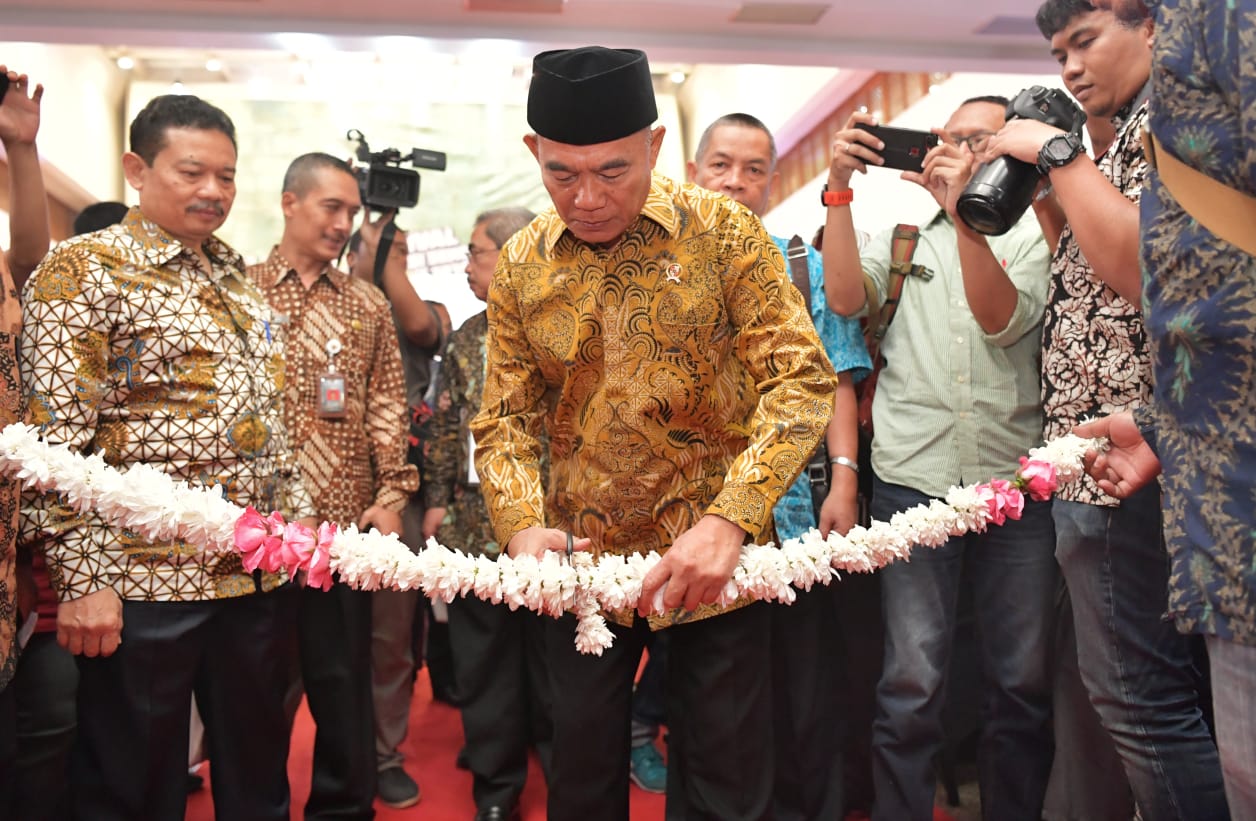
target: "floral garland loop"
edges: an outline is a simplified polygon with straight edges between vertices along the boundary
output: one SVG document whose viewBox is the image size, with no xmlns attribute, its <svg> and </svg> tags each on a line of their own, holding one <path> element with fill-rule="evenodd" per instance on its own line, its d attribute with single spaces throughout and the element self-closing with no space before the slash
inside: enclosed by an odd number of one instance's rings
<svg viewBox="0 0 1256 821">
<path fill-rule="evenodd" d="M 602 613 L 637 608 L 644 576 L 660 558 L 658 554 L 624 556 L 576 554 L 570 563 L 553 551 L 541 558 L 469 556 L 429 540 L 425 550 L 415 555 L 396 536 L 323 522 L 316 531 L 284 520 L 277 511 L 264 516 L 251 507 L 242 509 L 213 488 L 191 486 L 148 464 L 135 464 L 122 471 L 107 465 L 99 455 L 85 456 L 39 439 L 37 428 L 17 422 L 0 430 L 0 468 L 29 488 L 60 493 L 78 511 L 92 510 L 115 526 L 134 529 L 154 541 L 181 539 L 210 551 L 238 551 L 246 570 L 305 572 L 307 584 L 327 590 L 335 578 L 357 589 L 417 589 L 448 602 L 467 595 L 556 617 L 569 610 L 578 615 L 576 646 L 581 652 L 599 654 L 614 641 Z M 896 514 L 891 520 L 822 538 L 816 529 L 780 545 L 744 546 L 740 561 L 717 602 L 725 605 L 744 598 L 792 603 L 796 588 L 808 590 L 816 583 L 827 584 L 841 572 L 868 572 L 908 557 L 914 546 L 938 547 L 951 538 L 1021 517 L 1025 496 L 1042 501 L 1081 475 L 1084 454 L 1105 444 L 1069 434 L 1030 451 L 1013 479 L 951 488 L 946 497 Z M 651 604 L 654 612 L 663 612 L 662 590 Z"/>
</svg>

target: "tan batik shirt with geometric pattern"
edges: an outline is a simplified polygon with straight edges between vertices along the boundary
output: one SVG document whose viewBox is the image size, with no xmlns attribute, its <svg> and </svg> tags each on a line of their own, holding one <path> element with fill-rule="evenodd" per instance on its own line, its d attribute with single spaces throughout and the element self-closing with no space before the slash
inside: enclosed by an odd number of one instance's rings
<svg viewBox="0 0 1256 821">
<path fill-rule="evenodd" d="M 292 456 L 282 418 L 283 349 L 274 335 L 270 309 L 244 274 L 242 257 L 213 237 L 202 246 L 212 264 L 207 272 L 194 252 L 132 208 L 121 224 L 59 244 L 44 260 L 25 287 L 22 362 L 31 419 L 48 442 L 62 443 L 81 453 L 100 452 L 109 464 L 122 467 L 143 461 L 195 486 L 214 486 L 235 503 L 283 513 L 289 520 L 313 515 L 312 503 Z M 110 587 L 126 600 L 196 601 L 245 595 L 280 585 L 282 574 L 245 574 L 237 553 L 207 554 L 187 542 L 153 543 L 131 530 L 106 524 L 93 512 L 76 514 L 52 494 L 26 494 L 20 538 L 34 542 L 44 536 L 52 581 L 63 602 Z"/>
<path fill-rule="evenodd" d="M 595 553 L 629 554 L 663 551 L 707 513 L 735 522 L 756 542 L 773 540 L 772 509 L 802 468 L 832 416 L 836 378 L 799 292 L 791 284 L 781 252 L 753 213 L 724 196 L 655 176 L 644 208 L 612 249 L 596 247 L 575 238 L 552 208 L 512 237 L 503 249 L 488 296 L 487 366 L 481 412 L 470 424 L 477 441 L 476 468 L 500 545 L 528 526 L 553 526 L 591 539 Z M 656 627 L 715 614 L 720 608 L 705 606 L 692 613 L 677 611 L 650 622 Z M 540 431 L 549 432 L 551 465 L 548 480 L 542 481 Z"/>
<path fill-rule="evenodd" d="M 404 380 L 396 330 L 387 298 L 375 286 L 328 266 L 308 289 L 276 248 L 265 263 L 250 267 L 249 274 L 276 313 L 286 342 L 287 374 L 284 398 L 286 419 L 302 471 L 319 517 L 345 526 L 356 523 L 363 512 L 374 504 L 399 513 L 420 482 L 416 468 L 406 460 L 408 421 Z M 330 370 L 326 344 L 333 339 L 340 342 L 333 369 L 345 378 L 345 412 L 342 418 L 325 418 L 318 414 L 319 377 Z"/>
</svg>

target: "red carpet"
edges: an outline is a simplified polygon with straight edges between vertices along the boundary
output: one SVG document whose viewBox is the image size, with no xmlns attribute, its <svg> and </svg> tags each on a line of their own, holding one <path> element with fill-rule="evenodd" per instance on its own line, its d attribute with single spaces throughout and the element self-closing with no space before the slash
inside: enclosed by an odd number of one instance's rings
<svg viewBox="0 0 1256 821">
<path fill-rule="evenodd" d="M 476 810 L 471 796 L 472 778 L 470 773 L 456 768 L 455 758 L 464 741 L 457 709 L 432 700 L 426 670 L 421 670 L 417 683 L 408 736 L 402 748 L 406 756 L 406 769 L 420 784 L 422 798 L 416 806 L 396 811 L 376 802 L 377 821 L 401 821 L 405 819 L 431 819 L 435 821 L 472 821 Z M 300 821 L 309 789 L 314 727 L 304 702 L 296 717 L 288 768 L 292 795 L 292 820 Z M 528 782 L 521 799 L 522 821 L 545 821 L 545 787 L 539 766 L 534 756 L 530 762 Z M 664 796 L 644 792 L 634 785 L 630 789 L 631 821 L 662 821 L 664 814 Z M 212 766 L 207 765 L 201 768 L 207 786 L 188 798 L 186 821 L 214 821 L 213 804 L 209 786 Z M 950 821 L 950 816 L 935 807 L 934 821 Z"/>
</svg>

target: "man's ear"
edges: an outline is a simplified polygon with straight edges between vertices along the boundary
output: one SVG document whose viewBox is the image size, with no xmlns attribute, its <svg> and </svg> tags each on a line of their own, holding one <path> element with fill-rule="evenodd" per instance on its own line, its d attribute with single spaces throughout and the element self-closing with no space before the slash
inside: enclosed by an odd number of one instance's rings
<svg viewBox="0 0 1256 821">
<path fill-rule="evenodd" d="M 652 130 L 651 135 L 649 165 L 652 170 L 654 169 L 658 158 L 662 142 L 666 131 L 665 126 L 659 125 Z"/>
<path fill-rule="evenodd" d="M 534 133 L 528 133 L 523 136 L 523 140 L 531 152 L 534 157 L 539 163 L 539 141 L 537 135 Z"/>
<path fill-rule="evenodd" d="M 126 152 L 122 158 L 123 171 L 129 185 L 137 191 L 142 190 L 144 173 L 150 166 L 138 155 L 133 152 Z"/>
<path fill-rule="evenodd" d="M 284 191 L 281 196 L 281 209 L 286 219 L 293 217 L 293 209 L 298 199 L 297 195 L 293 192 L 289 191 Z"/>
<path fill-rule="evenodd" d="M 687 161 L 686 166 L 687 182 L 695 182 L 696 176 L 698 169 L 697 164 L 693 161 Z"/>
</svg>

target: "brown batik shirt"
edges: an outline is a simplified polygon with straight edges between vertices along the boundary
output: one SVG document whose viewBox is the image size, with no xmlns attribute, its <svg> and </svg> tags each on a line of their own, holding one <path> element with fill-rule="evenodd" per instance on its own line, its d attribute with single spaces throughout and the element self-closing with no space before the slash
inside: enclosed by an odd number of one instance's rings
<svg viewBox="0 0 1256 821">
<path fill-rule="evenodd" d="M 249 274 L 276 313 L 287 351 L 286 384 L 284 395 L 285 417 L 304 478 L 313 496 L 319 517 L 345 526 L 357 522 L 363 512 L 374 504 L 399 513 L 419 483 L 417 469 L 406 461 L 408 421 L 404 380 L 396 332 L 388 300 L 377 287 L 328 266 L 308 289 L 276 247 L 265 263 L 250 267 Z M 337 340 L 341 351 L 334 357 L 334 371 L 344 376 L 345 412 L 343 418 L 323 418 L 318 411 L 319 378 L 329 372 L 328 341 Z"/>
</svg>

